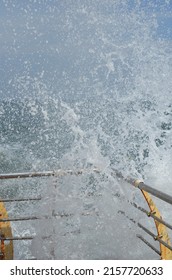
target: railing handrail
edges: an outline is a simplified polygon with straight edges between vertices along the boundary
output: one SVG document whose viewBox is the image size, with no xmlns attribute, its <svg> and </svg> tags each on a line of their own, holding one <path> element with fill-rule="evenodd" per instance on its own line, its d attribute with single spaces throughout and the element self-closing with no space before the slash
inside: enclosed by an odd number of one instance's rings
<svg viewBox="0 0 172 280">
<path fill-rule="evenodd" d="M 125 178 L 119 171 L 113 170 L 114 174 L 112 172 L 112 175 L 116 175 L 117 177 L 122 179 L 132 185 L 151 194 L 160 199 L 172 205 L 172 196 L 169 195 L 163 192 L 151 187 L 146 184 L 141 180 L 135 179 L 129 177 Z"/>
<path fill-rule="evenodd" d="M 94 169 L 82 169 L 74 170 L 66 169 L 68 170 L 59 169 L 55 171 L 51 171 L 35 172 L 12 173 L 6 174 L 0 174 L 0 180 L 9 179 L 29 178 L 36 177 L 40 177 L 55 176 L 55 177 L 67 175 L 79 175 L 87 172 L 95 172 L 99 173 L 101 171 L 96 168 L 92 168 Z"/>
</svg>

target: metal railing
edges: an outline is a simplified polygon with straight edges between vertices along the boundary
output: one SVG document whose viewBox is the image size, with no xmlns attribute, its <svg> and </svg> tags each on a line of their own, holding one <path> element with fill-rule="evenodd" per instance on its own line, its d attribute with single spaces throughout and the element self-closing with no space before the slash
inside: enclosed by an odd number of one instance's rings
<svg viewBox="0 0 172 280">
<path fill-rule="evenodd" d="M 128 177 L 125 178 L 122 174 L 122 173 L 116 170 L 113 170 L 112 175 L 113 176 L 115 176 L 127 182 L 135 187 L 140 188 L 138 189 L 143 190 L 164 201 L 172 205 L 172 196 L 171 196 L 153 188 L 145 184 L 142 180 L 136 179 L 135 179 Z"/>
<path fill-rule="evenodd" d="M 124 181 L 141 190 L 142 193 L 150 209 L 150 211 L 148 211 L 139 206 L 138 208 L 135 204 L 135 208 L 136 207 L 141 211 L 145 213 L 149 217 L 153 218 L 154 220 L 157 231 L 157 235 L 153 233 L 141 224 L 137 223 L 138 227 L 145 231 L 148 234 L 154 238 L 154 240 L 159 242 L 160 246 L 160 251 L 161 259 L 163 259 L 172 260 L 172 248 L 169 236 L 167 230 L 167 228 L 172 229 L 172 225 L 162 219 L 162 217 L 159 211 L 154 202 L 149 194 L 150 194 L 171 205 L 172 205 L 172 196 L 169 195 L 147 185 L 141 180 L 128 177 L 126 179 L 122 174 L 122 173 L 116 170 L 113 170 L 112 175 Z M 146 243 L 140 235 L 136 236 L 141 239 L 144 243 Z"/>
<path fill-rule="evenodd" d="M 172 248 L 168 234 L 167 229 L 168 228 L 172 231 L 172 225 L 162 219 L 161 215 L 155 204 L 152 199 L 149 195 L 149 193 L 154 196 L 164 201 L 169 204 L 172 204 L 172 197 L 147 185 L 142 181 L 136 179 L 130 178 L 125 178 L 119 171 L 113 170 L 111 174 L 112 176 L 123 180 L 137 188 L 140 189 L 144 196 L 144 197 L 148 204 L 150 211 L 148 211 L 132 202 L 128 201 L 130 204 L 147 215 L 149 217 L 153 218 L 157 230 L 157 234 L 152 233 L 152 232 L 141 224 L 137 222 L 137 226 L 145 232 L 154 238 L 154 240 L 159 242 L 160 246 L 160 251 L 158 250 L 151 244 L 146 240 L 139 234 L 135 235 L 159 255 L 161 256 L 161 259 L 172 259 Z M 9 217 L 5 207 L 4 203 L 20 202 L 29 201 L 40 201 L 42 197 L 31 197 L 29 198 L 26 197 L 22 198 L 11 198 L 0 199 L 0 259 L 8 259 L 13 258 L 13 240 L 32 240 L 35 236 L 13 236 L 10 222 L 24 221 L 33 220 L 37 220 L 41 218 L 35 216 L 23 217 Z M 42 177 L 47 177 L 51 176 L 58 177 L 69 175 L 80 175 L 92 172 L 101 173 L 101 171 L 95 168 L 91 169 L 71 170 L 63 170 L 39 172 L 14 173 L 8 174 L 0 174 L 0 180 L 17 179 L 27 178 Z M 9 240 L 8 244 L 4 243 Z M 125 213 L 121 211 L 121 214 L 125 214 Z M 132 219 L 129 220 L 133 221 Z"/>
</svg>

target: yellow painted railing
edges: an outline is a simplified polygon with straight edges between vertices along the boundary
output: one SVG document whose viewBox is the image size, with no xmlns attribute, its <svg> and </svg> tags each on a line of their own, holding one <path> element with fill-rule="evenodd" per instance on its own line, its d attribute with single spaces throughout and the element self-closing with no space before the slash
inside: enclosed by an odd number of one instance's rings
<svg viewBox="0 0 172 280">
<path fill-rule="evenodd" d="M 13 258 L 13 248 L 12 231 L 11 226 L 9 221 L 5 222 L 2 222 L 1 220 L 5 220 L 6 218 L 8 221 L 8 215 L 5 207 L 3 202 L 0 202 L 0 237 L 1 238 L 0 243 L 0 259 L 3 260 L 12 260 Z"/>
</svg>

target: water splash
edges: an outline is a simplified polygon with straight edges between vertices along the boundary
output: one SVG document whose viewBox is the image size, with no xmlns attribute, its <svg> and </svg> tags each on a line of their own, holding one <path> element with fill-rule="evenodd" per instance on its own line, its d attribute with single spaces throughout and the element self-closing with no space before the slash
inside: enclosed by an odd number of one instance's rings
<svg viewBox="0 0 172 280">
<path fill-rule="evenodd" d="M 1 90 L 2 100 L 0 107 L 1 148 L 0 157 L 4 159 L 0 167 L 2 172 L 67 168 L 87 168 L 93 166 L 97 166 L 109 175 L 111 167 L 115 167 L 126 175 L 138 176 L 155 182 L 154 178 L 161 173 L 161 179 L 156 180 L 157 185 L 162 185 L 168 176 L 169 185 L 172 179 L 170 173 L 172 155 L 171 134 L 172 95 L 171 66 L 172 57 L 171 48 L 171 39 L 163 39 L 159 34 L 159 18 L 167 14 L 171 6 L 167 1 L 158 2 L 152 1 L 144 5 L 143 1 L 109 1 L 74 1 L 70 1 L 35 3 L 30 2 L 27 6 L 23 2 L 20 7 L 9 1 L 3 1 L 7 21 L 3 21 L 3 38 L 7 38 L 2 42 L 3 66 L 1 70 L 3 81 Z M 111 199 L 104 190 L 104 204 L 110 203 Z M 111 187 L 108 182 L 106 190 Z M 115 205 L 111 203 L 111 211 Z M 165 191 L 170 191 L 168 185 Z M 124 193 L 123 187 L 119 190 Z M 114 229 L 110 228 L 109 233 Z"/>
</svg>

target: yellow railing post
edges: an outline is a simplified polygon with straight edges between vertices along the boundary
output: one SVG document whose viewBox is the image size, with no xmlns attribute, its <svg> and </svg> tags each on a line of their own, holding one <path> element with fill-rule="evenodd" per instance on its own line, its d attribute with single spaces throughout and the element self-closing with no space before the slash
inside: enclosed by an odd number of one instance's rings
<svg viewBox="0 0 172 280">
<path fill-rule="evenodd" d="M 157 240 L 158 237 L 159 238 L 163 241 L 170 246 L 170 240 L 166 226 L 164 225 L 160 222 L 154 219 L 155 224 L 157 231 L 157 238 L 155 236 L 155 240 Z M 157 207 L 153 201 L 150 195 L 145 191 L 141 189 L 140 189 L 147 203 L 152 214 L 154 214 L 157 218 L 162 219 L 162 217 Z M 161 243 L 159 243 L 160 245 L 161 259 L 166 260 L 172 260 L 172 251 L 165 246 Z M 133 185 L 136 187 L 138 187 L 140 183 L 144 183 L 143 182 L 139 180 L 135 180 Z"/>
<path fill-rule="evenodd" d="M 158 234 L 157 237 L 158 237 L 163 241 L 169 245 L 171 245 L 170 243 L 170 239 L 168 234 L 166 226 L 162 224 L 156 220 L 154 218 L 155 226 L 156 224 L 157 234 Z M 152 199 L 150 195 L 145 191 L 141 190 L 147 202 L 151 212 L 152 213 L 157 217 L 160 219 L 162 219 L 162 217 L 158 209 Z M 168 260 L 172 260 L 172 251 L 165 246 L 161 243 L 158 244 L 160 244 L 161 258 L 161 259 Z M 156 241 L 156 238 L 155 239 Z"/>
<path fill-rule="evenodd" d="M 0 238 L 1 236 L 0 245 L 0 259 L 3 260 L 12 260 L 13 258 L 13 241 L 11 240 L 3 240 L 3 238 L 12 238 L 12 233 L 11 226 L 9 221 L 4 222 L 1 220 L 6 219 L 8 219 L 8 215 L 4 204 L 3 202 L 0 202 Z"/>
</svg>

